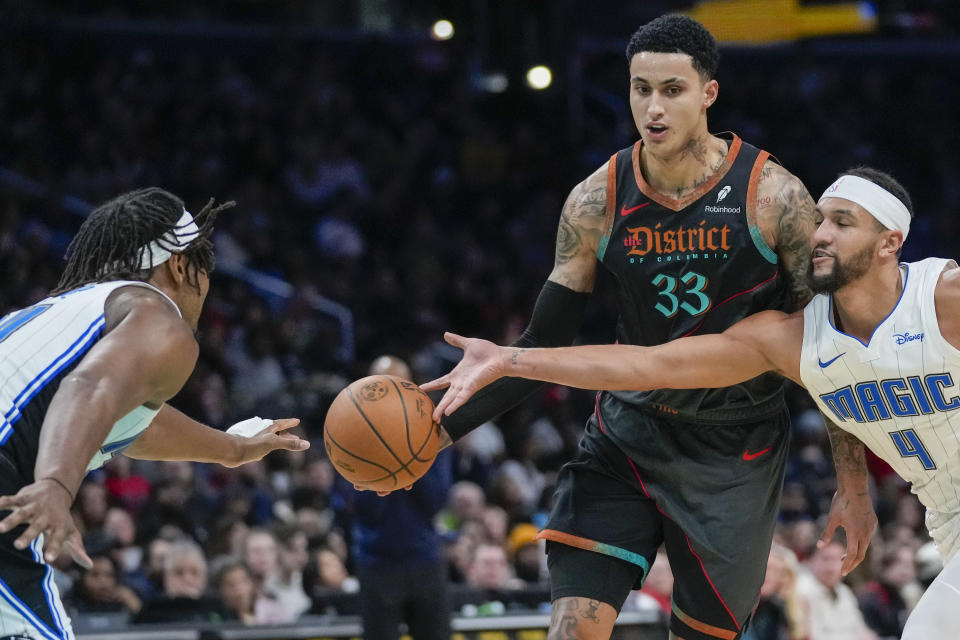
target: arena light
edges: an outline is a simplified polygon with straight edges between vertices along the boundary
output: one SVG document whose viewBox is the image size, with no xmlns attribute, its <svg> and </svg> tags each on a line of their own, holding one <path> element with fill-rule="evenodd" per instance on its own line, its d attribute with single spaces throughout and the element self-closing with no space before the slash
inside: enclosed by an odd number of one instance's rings
<svg viewBox="0 0 960 640">
<path fill-rule="evenodd" d="M 540 64 L 529 69 L 526 75 L 527 84 L 532 88 L 538 90 L 546 89 L 552 82 L 552 71 L 546 66 Z"/>
<path fill-rule="evenodd" d="M 484 76 L 482 83 L 484 89 L 491 93 L 503 93 L 509 87 L 509 81 L 506 75 L 501 72 L 493 72 Z"/>
<path fill-rule="evenodd" d="M 431 36 L 433 39 L 442 41 L 451 39 L 455 32 L 453 24 L 448 20 L 442 19 L 436 21 L 431 28 Z"/>
</svg>

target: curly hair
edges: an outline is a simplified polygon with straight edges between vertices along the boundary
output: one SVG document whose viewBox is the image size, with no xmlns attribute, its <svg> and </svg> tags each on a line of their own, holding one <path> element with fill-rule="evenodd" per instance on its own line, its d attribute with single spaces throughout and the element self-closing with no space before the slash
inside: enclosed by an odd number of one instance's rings
<svg viewBox="0 0 960 640">
<path fill-rule="evenodd" d="M 719 53 L 715 39 L 701 23 L 683 14 L 673 13 L 658 17 L 639 28 L 632 36 L 626 48 L 626 56 L 628 64 L 638 52 L 668 53 L 682 53 L 691 56 L 693 66 L 703 80 L 709 80 L 713 78 L 718 67 Z"/>
<path fill-rule="evenodd" d="M 140 269 L 141 251 L 153 241 L 163 244 L 163 236 L 169 232 L 177 233 L 176 226 L 184 211 L 183 200 L 157 186 L 125 193 L 94 209 L 83 223 L 68 247 L 66 254 L 67 264 L 57 286 L 51 293 L 56 295 L 90 283 L 125 279 L 146 281 L 151 275 L 154 269 Z M 215 206 L 212 197 L 194 218 L 200 233 L 182 253 L 187 259 L 187 282 L 199 289 L 198 273 L 203 272 L 209 274 L 215 266 L 215 256 L 211 239 L 216 217 L 220 211 L 236 206 L 232 200 Z M 163 246 L 171 250 L 178 247 Z"/>
</svg>

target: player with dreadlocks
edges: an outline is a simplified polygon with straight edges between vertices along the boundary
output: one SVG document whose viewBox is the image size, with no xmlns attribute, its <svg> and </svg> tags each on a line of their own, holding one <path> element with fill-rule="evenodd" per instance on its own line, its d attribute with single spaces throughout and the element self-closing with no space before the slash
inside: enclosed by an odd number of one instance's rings
<svg viewBox="0 0 960 640">
<path fill-rule="evenodd" d="M 216 214 L 235 205 L 232 201 L 215 206 L 212 198 L 194 219 L 177 196 L 155 187 L 121 195 L 91 212 L 67 250 L 68 263 L 57 288 L 43 301 L 0 318 L 0 568 L 0 638 L 71 639 L 74 635 L 47 565 L 65 548 L 80 565 L 91 566 L 69 511 L 84 475 L 121 452 L 136 459 L 189 460 L 235 466 L 258 459 L 276 449 L 303 450 L 310 444 L 285 430 L 299 423 L 296 419 L 269 421 L 254 418 L 224 432 L 200 424 L 165 403 L 180 390 L 193 370 L 200 350 L 194 335 L 215 262 L 211 238 Z"/>
</svg>

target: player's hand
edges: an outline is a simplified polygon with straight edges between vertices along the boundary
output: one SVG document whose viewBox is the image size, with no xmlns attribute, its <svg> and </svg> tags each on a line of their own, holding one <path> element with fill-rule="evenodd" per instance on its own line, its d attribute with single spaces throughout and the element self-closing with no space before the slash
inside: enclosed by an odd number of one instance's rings
<svg viewBox="0 0 960 640">
<path fill-rule="evenodd" d="M 862 562 L 878 522 L 869 492 L 851 492 L 838 490 L 834 496 L 824 532 L 816 544 L 821 549 L 831 541 L 838 527 L 843 527 L 846 537 L 846 548 L 841 569 L 842 575 L 846 575 Z"/>
<path fill-rule="evenodd" d="M 436 407 L 433 416 L 433 421 L 439 423 L 443 415 L 449 415 L 460 407 L 478 390 L 504 376 L 506 369 L 506 349 L 486 340 L 464 337 L 446 331 L 444 338 L 446 342 L 465 351 L 461 360 L 450 373 L 420 386 L 425 391 L 432 391 L 447 388 L 446 392 Z"/>
<path fill-rule="evenodd" d="M 44 534 L 44 558 L 49 563 L 55 561 L 62 549 L 66 549 L 76 563 L 87 569 L 92 568 L 93 564 L 83 546 L 80 534 L 70 513 L 70 509 L 73 499 L 67 489 L 52 479 L 42 479 L 25 486 L 14 495 L 0 497 L 0 510 L 11 510 L 0 523 L 0 533 L 6 533 L 21 525 L 27 525 L 25 530 L 14 540 L 14 546 L 20 550 L 27 548 L 40 534 Z"/>
<path fill-rule="evenodd" d="M 289 429 L 298 425 L 301 420 L 294 418 L 287 419 L 277 419 L 258 433 L 249 437 L 237 436 L 239 453 L 236 464 L 225 466 L 239 466 L 246 463 L 259 460 L 269 453 L 276 450 L 304 451 L 310 447 L 310 442 L 291 433 L 283 433 Z"/>
<path fill-rule="evenodd" d="M 384 497 L 392 493 L 393 493 L 394 489 L 390 491 L 376 491 L 377 495 L 381 497 Z M 359 492 L 371 490 L 356 484 L 353 484 L 354 489 Z M 411 490 L 413 485 L 412 484 L 402 488 L 407 491 Z"/>
</svg>

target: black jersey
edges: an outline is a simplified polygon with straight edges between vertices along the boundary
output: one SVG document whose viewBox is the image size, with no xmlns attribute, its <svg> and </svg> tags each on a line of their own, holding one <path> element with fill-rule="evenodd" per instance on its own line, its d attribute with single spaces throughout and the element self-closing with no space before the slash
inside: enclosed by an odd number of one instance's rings
<svg viewBox="0 0 960 640">
<path fill-rule="evenodd" d="M 694 193 L 678 200 L 656 193 L 643 179 L 639 161 L 642 141 L 611 156 L 608 176 L 606 226 L 597 256 L 615 278 L 619 305 L 617 339 L 619 343 L 654 346 L 685 336 L 722 332 L 743 317 L 764 309 L 783 308 L 787 298 L 776 255 L 754 224 L 758 182 L 763 165 L 771 155 L 743 142 L 734 134 L 725 134 L 730 148 L 720 169 Z M 609 392 L 621 400 L 653 412 L 687 421 L 711 423 L 737 422 L 769 416 L 783 407 L 782 379 L 774 374 L 765 374 L 742 384 L 720 389 L 629 391 Z"/>
</svg>

